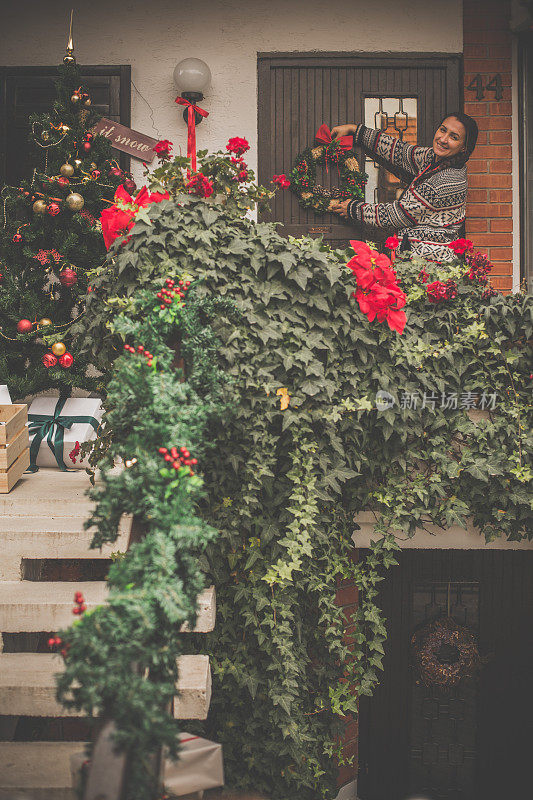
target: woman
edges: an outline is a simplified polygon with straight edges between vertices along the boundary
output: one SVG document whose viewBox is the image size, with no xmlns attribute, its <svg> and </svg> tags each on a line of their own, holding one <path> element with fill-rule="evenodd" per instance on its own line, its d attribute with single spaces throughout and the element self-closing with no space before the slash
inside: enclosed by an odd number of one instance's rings
<svg viewBox="0 0 533 800">
<path fill-rule="evenodd" d="M 332 129 L 332 136 L 354 135 L 354 146 L 360 145 L 370 157 L 376 158 L 398 177 L 411 181 L 398 200 L 388 203 L 368 203 L 358 200 L 338 202 L 331 206 L 333 211 L 356 222 L 381 228 L 396 230 L 403 239 L 401 249 L 410 249 L 412 253 L 436 261 L 451 261 L 456 257 L 447 244 L 459 237 L 465 218 L 467 183 L 466 163 L 476 144 L 478 133 L 477 123 L 471 117 L 461 112 L 452 112 L 443 119 L 434 136 L 432 147 L 405 144 L 399 139 L 360 124 L 339 125 Z"/>
</svg>

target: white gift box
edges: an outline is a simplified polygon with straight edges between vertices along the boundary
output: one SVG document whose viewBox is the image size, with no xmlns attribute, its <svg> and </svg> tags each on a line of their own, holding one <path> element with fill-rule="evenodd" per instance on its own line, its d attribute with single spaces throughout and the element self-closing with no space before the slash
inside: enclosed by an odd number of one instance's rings
<svg viewBox="0 0 533 800">
<path fill-rule="evenodd" d="M 96 438 L 97 434 L 91 422 L 74 422 L 70 428 L 63 429 L 63 449 L 62 456 L 63 462 L 67 468 L 84 469 L 88 464 L 87 459 L 81 460 L 78 456 L 75 464 L 69 459 L 69 454 L 75 446 L 76 442 L 82 443 Z M 65 417 L 74 416 L 93 417 L 99 425 L 103 415 L 103 408 L 100 398 L 68 398 L 59 412 L 59 420 Z M 28 416 L 30 427 L 30 450 L 36 434 L 33 431 L 35 424 L 41 424 L 32 420 L 32 415 L 53 418 L 57 408 L 58 402 L 58 397 L 38 397 L 33 400 L 28 411 Z M 56 424 L 51 427 L 51 436 L 48 432 L 41 441 L 36 460 L 37 467 L 46 467 L 59 468 L 53 451 L 49 445 L 49 441 L 53 444 L 57 436 L 59 426 Z"/>
<path fill-rule="evenodd" d="M 220 744 L 186 733 L 181 733 L 179 737 L 181 742 L 179 761 L 173 762 L 168 758 L 164 759 L 164 787 L 166 791 L 178 797 L 195 793 L 202 792 L 207 789 L 223 786 L 224 782 L 222 748 Z M 83 763 L 87 761 L 87 756 L 82 752 L 73 754 L 70 758 L 70 764 L 73 786 L 79 785 L 80 773 Z"/>
<path fill-rule="evenodd" d="M 176 796 L 182 796 L 212 788 L 223 786 L 224 782 L 222 748 L 220 744 L 186 733 L 181 733 L 179 736 L 181 747 L 178 761 L 174 762 L 166 758 L 164 764 L 164 786 L 167 791 Z"/>
<path fill-rule="evenodd" d="M 0 385 L 0 404 L 7 405 L 11 405 L 12 403 L 8 387 L 7 385 Z"/>
</svg>

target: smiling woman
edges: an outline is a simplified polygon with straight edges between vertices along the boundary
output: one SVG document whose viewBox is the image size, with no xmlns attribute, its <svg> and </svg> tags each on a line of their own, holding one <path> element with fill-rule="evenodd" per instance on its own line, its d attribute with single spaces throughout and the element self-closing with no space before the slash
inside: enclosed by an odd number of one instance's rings
<svg viewBox="0 0 533 800">
<path fill-rule="evenodd" d="M 477 124 L 470 116 L 458 111 L 445 116 L 436 130 L 431 148 L 408 144 L 399 139 L 363 125 L 349 124 L 333 127 L 333 136 L 353 135 L 355 143 L 361 146 L 366 153 L 386 163 L 389 170 L 403 178 L 407 175 L 412 182 L 397 200 L 387 203 L 368 203 L 356 200 L 339 202 L 333 207 L 333 211 L 358 223 L 396 231 L 403 238 L 402 248 L 435 261 L 451 261 L 455 257 L 448 244 L 460 235 L 465 218 L 467 183 L 466 163 L 476 144 L 478 132 Z"/>
</svg>

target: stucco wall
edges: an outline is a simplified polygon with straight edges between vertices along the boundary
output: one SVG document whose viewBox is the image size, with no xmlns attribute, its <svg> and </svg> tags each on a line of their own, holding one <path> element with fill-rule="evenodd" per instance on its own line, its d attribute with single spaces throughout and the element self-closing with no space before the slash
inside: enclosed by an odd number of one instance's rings
<svg viewBox="0 0 533 800">
<path fill-rule="evenodd" d="M 142 3 L 134 0 L 85 0 L 81 3 L 70 0 L 0 0 L 1 18 L 1 38 L 0 61 L 1 65 L 51 65 L 59 62 L 64 54 L 68 16 L 71 6 L 75 7 L 74 39 L 76 56 L 79 64 L 131 64 L 134 84 L 153 109 L 153 125 L 150 108 L 132 86 L 132 127 L 155 137 L 168 138 L 186 151 L 186 129 L 174 100 L 176 93 L 172 78 L 174 66 L 183 58 L 195 55 L 208 63 L 213 75 L 212 86 L 202 103 L 211 116 L 198 128 L 198 148 L 222 148 L 230 135 L 247 136 L 252 146 L 248 161 L 256 168 L 257 112 L 256 58 L 258 52 L 283 51 L 462 52 L 462 0 L 327 0 L 240 0 L 146 0 Z"/>
</svg>

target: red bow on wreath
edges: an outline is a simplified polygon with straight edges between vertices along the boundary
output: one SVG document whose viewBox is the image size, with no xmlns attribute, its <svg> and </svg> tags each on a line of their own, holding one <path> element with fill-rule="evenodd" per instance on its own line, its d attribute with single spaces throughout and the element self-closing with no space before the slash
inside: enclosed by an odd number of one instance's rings
<svg viewBox="0 0 533 800">
<path fill-rule="evenodd" d="M 186 106 L 188 110 L 188 131 L 187 154 L 191 161 L 191 168 L 192 172 L 196 172 L 196 155 L 195 114 L 196 113 L 203 117 L 207 117 L 210 113 L 195 105 L 185 98 L 181 96 L 178 96 L 175 101 L 178 105 Z"/>
<path fill-rule="evenodd" d="M 332 138 L 330 130 L 326 124 L 322 124 L 317 131 L 315 139 L 327 145 L 335 143 L 336 147 L 335 149 L 336 153 L 341 152 L 347 152 L 353 148 L 353 136 L 341 136 L 334 139 Z M 326 149 L 326 157 L 325 161 L 326 165 L 326 170 L 328 173 L 328 154 Z"/>
</svg>

